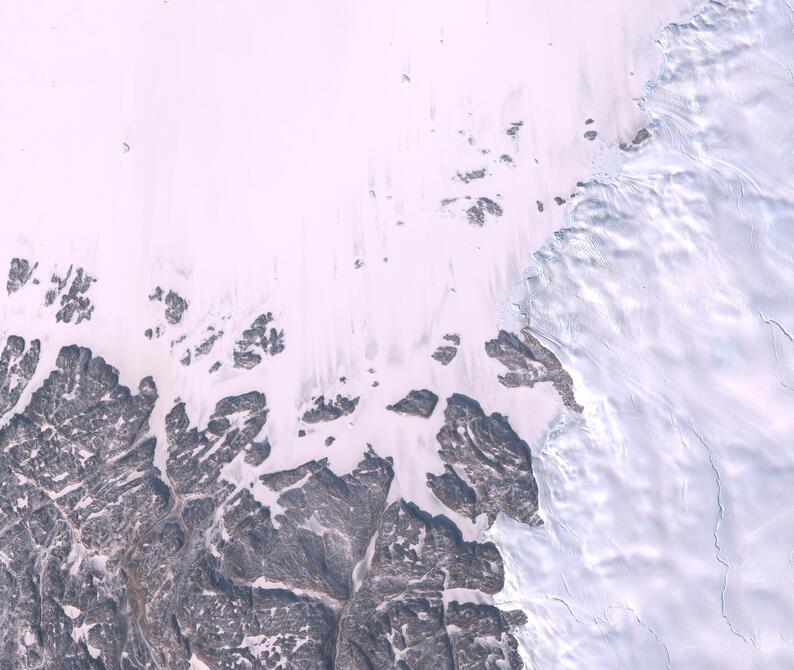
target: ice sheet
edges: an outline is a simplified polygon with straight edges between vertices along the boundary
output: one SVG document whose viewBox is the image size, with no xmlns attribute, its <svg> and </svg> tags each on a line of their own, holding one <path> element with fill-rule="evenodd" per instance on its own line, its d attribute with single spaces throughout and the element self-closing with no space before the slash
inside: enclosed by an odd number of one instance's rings
<svg viewBox="0 0 794 670">
<path fill-rule="evenodd" d="M 550 433 L 536 460 L 546 526 L 530 530 L 505 522 L 494 532 L 505 549 L 511 584 L 503 597 L 533 613 L 523 641 L 531 667 L 785 668 L 793 666 L 794 570 L 794 423 L 791 368 L 794 307 L 792 300 L 792 121 L 792 9 L 785 2 L 709 2 L 693 21 L 669 26 L 660 37 L 665 67 L 644 98 L 653 139 L 623 156 L 617 175 L 592 186 L 571 216 L 571 225 L 539 253 L 527 280 L 530 321 L 552 344 L 574 379 L 585 413 L 581 422 L 568 418 Z"/>
</svg>

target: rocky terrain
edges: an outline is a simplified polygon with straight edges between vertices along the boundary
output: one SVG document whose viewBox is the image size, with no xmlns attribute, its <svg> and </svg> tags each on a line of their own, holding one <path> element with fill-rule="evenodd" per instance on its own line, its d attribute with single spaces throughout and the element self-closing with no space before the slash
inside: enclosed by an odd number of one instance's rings
<svg viewBox="0 0 794 670">
<path fill-rule="evenodd" d="M 522 338 L 503 330 L 499 332 L 497 338 L 489 341 L 484 345 L 487 355 L 497 360 L 510 371 L 498 377 L 500 383 L 507 387 L 527 386 L 531 387 L 540 382 L 551 382 L 566 407 L 580 413 L 583 409 L 575 400 L 571 376 L 562 366 L 557 357 L 532 334 L 526 327 L 522 332 Z"/>
<path fill-rule="evenodd" d="M 166 293 L 162 287 L 156 286 L 149 296 L 149 300 L 153 302 L 160 302 L 164 304 L 164 316 L 167 322 L 172 325 L 176 325 L 180 323 L 184 314 L 189 309 L 189 304 L 187 300 L 171 289 Z"/>
<path fill-rule="evenodd" d="M 39 340 L 33 340 L 26 349 L 26 344 L 23 338 L 11 334 L 7 339 L 0 355 L 0 418 L 15 406 L 35 371 L 38 364 L 40 353 L 40 344 Z"/>
<path fill-rule="evenodd" d="M 234 354 L 234 367 L 250 369 L 260 364 L 265 356 L 274 356 L 282 352 L 285 347 L 284 331 L 268 326 L 274 321 L 272 313 L 268 312 L 257 317 L 236 343 Z"/>
<path fill-rule="evenodd" d="M 271 445 L 259 437 L 268 419 L 267 399 L 257 391 L 219 399 L 205 426 L 193 426 L 184 402 L 174 403 L 161 429 L 151 423 L 159 392 L 151 376 L 141 380 L 135 393 L 120 383 L 117 370 L 85 347 L 63 347 L 54 367 L 20 407 L 15 407 L 36 372 L 41 345 L 10 335 L 0 357 L 0 410 L 17 410 L 0 428 L 0 515 L 3 537 L 0 552 L 0 592 L 3 600 L 0 654 L 8 668 L 189 668 L 198 661 L 212 668 L 370 669 L 375 668 L 472 670 L 523 667 L 511 631 L 525 620 L 521 612 L 504 612 L 481 601 L 503 588 L 502 558 L 493 543 L 466 542 L 455 524 L 401 499 L 389 501 L 394 463 L 369 446 L 352 472 L 337 474 L 325 460 L 313 460 L 291 470 L 267 471 Z M 472 518 L 483 512 L 491 522 L 499 510 L 530 523 L 537 504 L 529 450 L 500 415 L 486 416 L 474 400 L 454 395 L 448 402 L 439 442 L 448 472 L 428 482 L 445 505 Z M 356 401 L 341 397 L 327 403 L 322 396 L 304 419 L 308 422 L 335 419 L 355 409 Z M 426 390 L 411 392 L 394 407 L 423 417 L 431 412 L 438 398 Z M 255 475 L 246 485 L 228 473 L 235 469 Z M 165 471 L 154 465 L 164 439 Z M 460 599 L 460 589 L 483 596 L 473 602 Z"/>
<path fill-rule="evenodd" d="M 431 416 L 438 402 L 438 395 L 427 389 L 421 389 L 417 390 L 411 390 L 406 396 L 396 403 L 387 406 L 388 410 L 393 411 L 399 414 L 418 416 L 424 418 Z"/>
<path fill-rule="evenodd" d="M 314 402 L 315 406 L 305 412 L 302 416 L 303 421 L 310 424 L 332 421 L 353 413 L 359 401 L 358 397 L 351 398 L 337 394 L 336 399 L 327 401 L 323 395 L 318 396 Z"/>
<path fill-rule="evenodd" d="M 475 400 L 457 393 L 448 399 L 444 415 L 446 422 L 436 437 L 440 445 L 439 455 L 446 464 L 444 473 L 440 475 L 427 474 L 427 483 L 435 495 L 448 507 L 473 521 L 481 514 L 485 514 L 492 525 L 500 511 L 516 520 L 531 524 L 537 523 L 537 486 L 532 471 L 531 454 L 528 446 L 513 430 L 505 417 L 496 413 L 487 416 Z"/>
<path fill-rule="evenodd" d="M 31 265 L 27 259 L 17 258 L 13 258 L 10 265 L 7 283 L 7 293 L 10 295 L 16 292 L 26 285 L 36 268 L 37 264 Z"/>
<path fill-rule="evenodd" d="M 98 280 L 82 267 L 70 265 L 65 273 L 61 273 L 57 269 L 52 271 L 49 280 L 49 287 L 44 293 L 44 307 L 54 307 L 56 322 L 79 324 L 90 320 L 94 311 L 94 304 L 88 295 L 89 289 Z M 39 264 L 23 258 L 15 257 L 10 262 L 6 287 L 9 296 L 18 292 L 29 284 L 40 285 L 40 280 L 34 276 Z"/>
</svg>

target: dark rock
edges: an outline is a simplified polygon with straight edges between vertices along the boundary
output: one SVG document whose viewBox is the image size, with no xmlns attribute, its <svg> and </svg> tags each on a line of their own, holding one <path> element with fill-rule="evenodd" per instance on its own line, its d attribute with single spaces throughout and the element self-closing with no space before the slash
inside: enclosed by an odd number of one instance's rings
<svg viewBox="0 0 794 670">
<path fill-rule="evenodd" d="M 137 396 L 119 384 L 116 371 L 85 348 L 65 347 L 58 356 L 56 368 L 31 397 L 27 407 L 0 430 L 0 516 L 4 529 L 3 545 L 4 567 L 0 587 L 3 597 L 3 624 L 0 634 L 3 664 L 9 667 L 96 668 L 151 667 L 152 658 L 137 626 L 131 625 L 127 588 L 119 567 L 122 555 L 171 507 L 171 496 L 153 464 L 155 440 L 144 438 L 157 394 L 151 378 L 141 380 Z"/>
<path fill-rule="evenodd" d="M 17 336 L 11 335 L 7 338 L 5 346 L 0 354 L 0 417 L 13 408 L 30 381 L 37 367 L 40 354 L 40 343 L 37 339 L 32 341 L 26 351 L 26 344 L 24 339 Z"/>
<path fill-rule="evenodd" d="M 157 393 L 151 378 L 141 380 L 139 396 L 132 396 L 127 388 L 118 384 L 118 373 L 101 358 L 93 356 L 90 350 L 73 346 L 62 348 L 57 359 L 57 368 L 33 394 L 29 404 L 22 414 L 15 416 L 1 433 L 9 464 L 28 479 L 47 490 L 57 492 L 88 477 L 108 465 L 108 461 L 125 453 L 144 433 Z"/>
<path fill-rule="evenodd" d="M 590 140 L 588 141 L 593 141 L 595 140 L 597 136 L 597 132 L 595 131 L 586 131 L 584 134 L 585 139 Z"/>
<path fill-rule="evenodd" d="M 256 442 L 252 441 L 249 447 L 245 451 L 244 461 L 250 465 L 257 466 L 262 464 L 269 456 L 271 452 L 271 447 L 269 442 L 267 439 L 261 442 Z"/>
<path fill-rule="evenodd" d="M 45 293 L 45 306 L 53 305 L 60 294 L 60 308 L 56 313 L 56 321 L 67 323 L 75 322 L 75 324 L 90 320 L 93 313 L 94 307 L 89 298 L 85 295 L 96 279 L 90 275 L 82 268 L 77 269 L 67 292 L 63 292 L 72 277 L 73 268 L 71 265 L 65 276 L 62 277 L 54 273 L 51 277 L 51 282 L 54 286 Z"/>
<path fill-rule="evenodd" d="M 438 401 L 438 395 L 427 389 L 412 390 L 402 399 L 396 403 L 387 406 L 387 409 L 401 414 L 412 415 L 427 418 L 431 416 L 435 408 Z"/>
<path fill-rule="evenodd" d="M 293 587 L 325 594 L 342 602 L 353 594 L 352 572 L 365 554 L 386 507 L 386 500 L 393 476 L 391 460 L 381 458 L 370 449 L 352 472 L 340 477 L 328 468 L 326 460 L 311 461 L 295 469 L 263 475 L 259 481 L 277 496 L 280 512 L 273 517 L 246 489 L 235 495 L 227 506 L 223 521 L 225 530 L 232 537 L 221 548 L 225 569 L 231 576 L 251 580 L 261 577 Z"/>
<path fill-rule="evenodd" d="M 316 599 L 297 595 L 285 589 L 263 589 L 245 584 L 240 585 L 224 576 L 218 560 L 205 554 L 191 566 L 174 613 L 174 621 L 178 623 L 178 635 L 174 634 L 174 648 L 179 637 L 189 642 L 181 656 L 188 658 L 187 650 L 193 651 L 211 667 L 224 668 L 299 668 L 309 670 L 325 670 L 329 668 L 335 629 L 335 616 L 330 608 Z M 173 660 L 164 667 L 174 667 Z"/>
<path fill-rule="evenodd" d="M 483 210 L 479 207 L 475 205 L 466 210 L 468 220 L 470 224 L 474 225 L 483 226 L 485 222 L 485 218 Z"/>
<path fill-rule="evenodd" d="M 468 670 L 502 667 L 517 669 L 512 628 L 523 623 L 520 615 L 480 604 L 456 602 L 447 589 L 471 589 L 494 595 L 505 582 L 501 557 L 493 543 L 464 542 L 457 527 L 446 517 L 432 517 L 402 500 L 387 505 L 393 474 L 392 460 L 379 457 L 370 446 L 353 471 L 339 476 L 321 459 L 295 468 L 244 478 L 265 463 L 272 449 L 267 441 L 257 441 L 268 414 L 264 396 L 256 391 L 219 400 L 204 429 L 191 426 L 184 403 L 177 402 L 165 419 L 165 474 L 154 465 L 158 444 L 148 431 L 158 392 L 151 377 L 142 379 L 135 394 L 119 383 L 117 371 L 86 348 L 66 347 L 60 351 L 55 369 L 32 395 L 26 407 L 0 428 L 0 515 L 2 542 L 0 656 L 3 667 L 128 669 L 157 667 L 189 670 L 193 656 L 216 668 L 298 668 L 307 670 L 396 668 Z M 39 347 L 10 337 L 0 358 L 0 398 L 13 398 L 33 376 Z"/>
<path fill-rule="evenodd" d="M 46 292 L 45 297 L 45 306 L 49 306 L 53 304 L 58 296 L 65 288 L 71 275 L 73 268 L 74 267 L 70 266 L 65 276 L 63 277 L 55 273 L 51 274 L 50 282 L 55 286 Z"/>
<path fill-rule="evenodd" d="M 457 171 L 457 178 L 464 183 L 470 183 L 471 181 L 484 178 L 486 175 L 486 171 L 485 167 L 480 169 L 474 170 L 462 173 Z"/>
<path fill-rule="evenodd" d="M 503 215 L 503 210 L 501 206 L 490 198 L 484 197 L 477 198 L 476 204 L 467 209 L 466 212 L 469 223 L 473 225 L 483 226 L 485 222 L 485 215 L 489 214 L 495 217 L 499 217 Z"/>
<path fill-rule="evenodd" d="M 619 149 L 626 151 L 632 151 L 637 149 L 637 147 L 649 139 L 651 135 L 647 128 L 641 128 L 635 135 L 631 143 L 621 142 L 619 145 Z"/>
<path fill-rule="evenodd" d="M 257 391 L 237 396 L 227 397 L 217 403 L 206 430 L 190 429 L 184 402 L 177 403 L 166 417 L 166 433 L 169 445 L 169 452 L 166 470 L 175 491 L 179 494 L 187 494 L 197 490 L 206 490 L 216 484 L 222 468 L 240 454 L 246 454 L 254 448 L 254 440 L 264 425 L 268 414 L 265 396 Z"/>
<path fill-rule="evenodd" d="M 224 331 L 219 330 L 217 331 L 210 332 L 201 343 L 194 348 L 194 354 L 195 358 L 199 358 L 210 353 L 215 343 L 224 335 Z"/>
<path fill-rule="evenodd" d="M 470 670 L 501 667 L 510 670 L 519 670 L 524 667 L 520 656 L 516 639 L 510 634 L 510 630 L 526 622 L 526 616 L 521 611 L 505 613 L 493 606 L 473 603 L 460 603 L 453 601 L 446 610 L 445 624 L 451 632 L 450 637 L 457 670 Z M 491 644 L 482 644 L 482 640 L 488 640 Z"/>
<path fill-rule="evenodd" d="M 197 345 L 191 349 L 186 349 L 180 361 L 181 364 L 187 366 L 210 353 L 218 340 L 223 337 L 225 331 L 217 330 L 210 326 L 207 330 L 209 334 Z M 186 339 L 187 335 L 183 335 L 172 342 L 172 347 Z M 214 372 L 220 367 L 220 363 L 216 361 L 210 369 L 210 372 Z"/>
<path fill-rule="evenodd" d="M 532 524 L 537 523 L 537 486 L 533 475 L 530 448 L 513 430 L 505 417 L 497 413 L 486 415 L 476 401 L 459 394 L 455 394 L 448 399 L 445 411 L 445 424 L 436 437 L 441 447 L 439 454 L 446 464 L 445 473 L 439 476 L 428 474 L 428 485 L 437 497 L 450 508 L 474 521 L 479 514 L 486 514 L 490 526 L 501 511 L 517 521 Z"/>
<path fill-rule="evenodd" d="M 631 143 L 636 146 L 641 144 L 652 136 L 646 128 L 641 128 L 636 134 Z"/>
<path fill-rule="evenodd" d="M 337 394 L 336 400 L 326 401 L 322 395 L 315 400 L 315 407 L 305 412 L 302 417 L 303 421 L 312 424 L 322 422 L 332 421 L 344 416 L 351 414 L 355 409 L 359 401 L 359 397 L 351 398 Z"/>
<path fill-rule="evenodd" d="M 457 353 L 457 347 L 445 345 L 446 346 L 441 346 L 436 349 L 431 356 L 435 360 L 446 366 L 454 359 Z"/>
<path fill-rule="evenodd" d="M 233 354 L 235 368 L 251 369 L 261 363 L 264 356 L 274 356 L 284 351 L 285 346 L 284 337 L 284 331 L 272 327 L 268 329 L 269 324 L 273 322 L 273 315 L 269 312 L 257 317 L 248 329 L 244 330 L 241 338 L 236 342 Z"/>
<path fill-rule="evenodd" d="M 187 310 L 189 305 L 188 301 L 172 290 L 169 291 L 165 298 L 165 318 L 172 326 L 180 323 L 186 310 Z"/>
<path fill-rule="evenodd" d="M 10 265 L 7 283 L 7 293 L 10 295 L 21 289 L 30 279 L 38 264 L 31 265 L 28 260 L 19 258 L 12 258 Z"/>
<path fill-rule="evenodd" d="M 446 517 L 432 517 L 410 503 L 400 501 L 392 504 L 383 515 L 375 540 L 371 561 L 362 568 L 361 584 L 343 610 L 339 621 L 335 667 L 360 669 L 389 668 L 443 669 L 448 670 L 499 667 L 495 661 L 505 659 L 503 645 L 511 647 L 508 622 L 490 613 L 491 627 L 467 619 L 454 600 L 447 607 L 444 602 L 445 589 L 468 588 L 493 594 L 502 588 L 504 576 L 501 558 L 494 544 L 463 541 L 457 528 Z M 485 665 L 460 664 L 453 640 L 460 636 L 460 648 L 473 659 L 483 653 L 487 659 Z M 463 636 L 463 631 L 471 631 L 472 637 L 482 634 L 476 642 Z M 447 624 L 447 616 L 464 624 L 459 631 L 454 623 Z M 472 643 L 483 651 L 471 649 Z"/>
<path fill-rule="evenodd" d="M 518 121 L 516 122 L 512 122 L 509 127 L 505 130 L 505 134 L 509 136 L 516 136 L 523 125 L 523 121 Z"/>
<path fill-rule="evenodd" d="M 523 341 L 514 334 L 501 330 L 497 338 L 486 343 L 485 350 L 489 356 L 498 360 L 511 371 L 497 378 L 503 385 L 509 387 L 527 386 L 532 387 L 535 383 L 548 381 L 552 383 L 566 407 L 580 413 L 584 410 L 575 400 L 572 380 L 569 373 L 563 368 L 558 358 L 525 328 L 522 332 Z"/>
</svg>

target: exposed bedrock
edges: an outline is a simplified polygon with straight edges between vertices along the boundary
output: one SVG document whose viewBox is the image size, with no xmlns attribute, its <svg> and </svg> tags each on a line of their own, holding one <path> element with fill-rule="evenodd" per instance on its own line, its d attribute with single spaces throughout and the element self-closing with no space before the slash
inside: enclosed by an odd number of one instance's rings
<svg viewBox="0 0 794 670">
<path fill-rule="evenodd" d="M 445 366 L 449 364 L 454 359 L 457 354 L 458 350 L 456 346 L 448 345 L 444 345 L 438 347 L 431 355 L 432 358 Z"/>
<path fill-rule="evenodd" d="M 153 379 L 144 377 L 135 393 L 119 383 L 118 371 L 86 348 L 62 348 L 53 371 L 0 430 L 0 658 L 14 668 L 191 668 L 191 658 L 214 668 L 362 669 L 367 668 L 434 669 L 521 668 L 512 629 L 523 622 L 520 613 L 505 613 L 487 604 L 458 602 L 448 589 L 468 589 L 488 595 L 501 590 L 504 579 L 502 559 L 493 543 L 465 542 L 456 526 L 444 516 L 433 517 L 403 500 L 388 502 L 394 473 L 392 461 L 369 448 L 352 471 L 339 475 L 323 459 L 278 472 L 266 469 L 271 447 L 261 436 L 269 415 L 265 396 L 257 391 L 220 399 L 203 426 L 192 425 L 185 403 L 175 403 L 162 426 L 149 425 L 158 395 Z M 0 385 L 12 395 L 32 378 L 39 347 L 10 338 L 0 359 Z M 164 445 L 152 437 L 164 429 Z M 165 473 L 154 464 L 165 459 Z"/>
<path fill-rule="evenodd" d="M 448 400 L 444 414 L 445 423 L 436 437 L 440 445 L 439 455 L 446 464 L 444 473 L 437 475 L 427 473 L 427 483 L 435 495 L 448 507 L 474 521 L 478 515 L 485 514 L 490 526 L 501 511 L 519 522 L 537 524 L 537 485 L 533 474 L 531 453 L 527 444 L 513 430 L 506 417 L 498 413 L 487 415 L 475 400 L 460 394 L 454 394 Z"/>
<path fill-rule="evenodd" d="M 24 339 L 18 336 L 9 335 L 0 355 L 0 417 L 13 408 L 30 381 L 37 367 L 40 354 L 40 342 L 36 340 L 31 341 L 27 347 Z"/>
<path fill-rule="evenodd" d="M 403 398 L 397 402 L 387 406 L 388 410 L 401 414 L 418 416 L 423 418 L 427 418 L 431 416 L 435 408 L 438 401 L 438 395 L 427 389 L 420 389 L 418 390 L 412 390 Z"/>
<path fill-rule="evenodd" d="M 366 670 L 373 668 L 472 670 L 476 668 L 523 668 L 516 650 L 517 644 L 509 630 L 522 623 L 520 613 L 506 614 L 491 606 L 444 602 L 444 589 L 474 589 L 491 595 L 502 589 L 504 576 L 501 555 L 492 543 L 464 542 L 457 527 L 445 517 L 432 517 L 411 504 L 401 501 L 392 504 L 383 516 L 379 532 L 375 538 L 371 562 L 358 590 L 343 609 L 339 624 L 335 668 Z"/>
<path fill-rule="evenodd" d="M 170 324 L 175 325 L 181 322 L 183 316 L 189 305 L 187 300 L 171 289 L 166 295 L 164 300 L 165 304 L 165 310 L 164 314 L 166 319 Z"/>
<path fill-rule="evenodd" d="M 233 353 L 234 367 L 238 368 L 251 369 L 261 363 L 264 356 L 274 356 L 284 351 L 285 347 L 285 340 L 284 331 L 270 326 L 273 321 L 272 313 L 268 312 L 257 317 L 248 329 L 244 330 L 241 337 L 235 344 L 235 349 Z"/>
<path fill-rule="evenodd" d="M 335 400 L 328 400 L 322 395 L 315 399 L 315 407 L 305 412 L 302 417 L 303 421 L 311 424 L 332 421 L 353 413 L 359 401 L 359 397 L 350 398 L 338 394 Z"/>
<path fill-rule="evenodd" d="M 517 335 L 503 330 L 499 331 L 497 338 L 485 343 L 486 354 L 500 362 L 510 371 L 498 377 L 500 383 L 507 387 L 532 386 L 540 382 L 550 382 L 558 393 L 566 407 L 580 413 L 584 410 L 576 401 L 573 388 L 573 381 L 570 375 L 562 366 L 558 358 L 533 335 L 528 328 L 523 328 L 520 339 Z"/>
<path fill-rule="evenodd" d="M 6 286 L 8 295 L 10 295 L 16 292 L 26 285 L 38 265 L 37 263 L 32 264 L 27 259 L 19 258 L 13 258 L 10 263 L 7 282 Z"/>
<path fill-rule="evenodd" d="M 0 522 L 2 526 L 2 567 L 0 571 L 0 657 L 12 667 L 88 668 L 146 667 L 151 660 L 145 643 L 131 619 L 124 577 L 120 569 L 121 556 L 171 507 L 171 495 L 153 465 L 154 440 L 146 437 L 148 419 L 158 394 L 150 378 L 141 381 L 137 395 L 119 384 L 116 371 L 85 348 L 67 347 L 60 351 L 55 369 L 32 395 L 27 406 L 0 429 Z"/>
</svg>

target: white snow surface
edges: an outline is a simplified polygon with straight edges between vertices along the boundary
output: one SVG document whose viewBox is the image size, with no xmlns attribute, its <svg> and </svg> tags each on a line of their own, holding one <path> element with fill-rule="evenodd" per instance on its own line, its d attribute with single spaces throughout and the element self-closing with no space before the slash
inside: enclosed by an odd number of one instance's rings
<svg viewBox="0 0 794 670">
<path fill-rule="evenodd" d="M 510 586 L 498 597 L 527 611 L 532 620 L 521 634 L 529 668 L 794 668 L 794 382 L 794 305 L 792 291 L 794 234 L 793 131 L 794 10 L 785 2 L 749 0 L 708 4 L 692 21 L 669 26 L 660 37 L 665 66 L 643 100 L 654 140 L 625 155 L 614 178 L 590 186 L 566 228 L 538 254 L 526 281 L 532 326 L 550 341 L 574 379 L 579 401 L 586 407 L 582 421 L 566 416 L 535 453 L 545 526 L 531 530 L 501 519 L 492 531 L 504 551 Z"/>
<path fill-rule="evenodd" d="M 274 450 L 262 468 L 270 472 L 326 456 L 337 473 L 352 469 L 368 444 L 396 461 L 393 493 L 455 520 L 470 540 L 483 530 L 445 509 L 425 487 L 425 472 L 441 472 L 436 440 L 446 396 L 459 391 L 502 413 L 533 449 L 544 526 L 532 529 L 501 518 L 489 533 L 505 555 L 508 585 L 496 599 L 526 610 L 531 622 L 519 633 L 529 668 L 785 668 L 794 666 L 794 412 L 794 312 L 791 301 L 793 12 L 784 0 L 742 0 L 708 3 L 691 22 L 662 27 L 697 10 L 694 0 L 626 0 L 478 3 L 286 3 L 145 1 L 7 3 L 0 7 L 0 171 L 3 181 L 0 269 L 15 255 L 37 261 L 40 284 L 0 298 L 1 333 L 42 339 L 42 362 L 18 409 L 52 368 L 61 345 L 84 344 L 119 369 L 122 382 L 134 389 L 142 376 L 153 375 L 161 396 L 151 423 L 165 461 L 163 419 L 177 397 L 185 400 L 192 423 L 204 426 L 219 398 L 261 389 L 271 411 L 264 431 Z M 483 343 L 503 327 L 517 331 L 526 317 L 571 373 L 584 417 L 561 413 L 551 388 L 505 389 L 495 380 L 502 367 L 484 355 Z M 60 325 L 42 301 L 52 270 L 64 271 L 73 263 L 99 279 L 87 293 L 97 308 L 90 322 Z M 248 372 L 230 367 L 234 341 L 256 316 L 271 310 L 287 349 Z M 355 413 L 297 437 L 299 418 L 315 394 L 362 396 Z M 431 420 L 399 416 L 384 409 L 413 388 L 430 388 L 442 398 Z M 442 198 L 490 196 L 504 208 L 504 216 L 471 227 L 457 204 L 442 208 Z M 171 326 L 147 296 L 156 284 L 177 291 L 191 302 L 182 324 Z M 210 325 L 225 332 L 210 354 L 187 367 L 178 363 L 186 347 L 199 343 Z M 446 368 L 429 358 L 447 332 L 462 336 L 460 352 Z M 645 124 L 654 136 L 635 152 L 618 151 Z M 481 168 L 488 176 L 465 185 L 454 175 Z M 241 485 L 256 475 L 235 463 L 228 470 Z M 142 332 L 160 324 L 164 336 L 149 342 Z M 572 202 L 574 183 L 596 177 Z M 515 121 L 524 122 L 515 139 L 503 132 Z M 555 206 L 557 194 L 577 207 Z"/>
<path fill-rule="evenodd" d="M 598 151 L 632 135 L 644 118 L 632 100 L 659 60 L 652 39 L 664 25 L 691 7 L 691 0 L 522 3 L 408 2 L 392 7 L 379 3 L 131 2 L 26 4 L 0 7 L 0 73 L 7 95 L 0 108 L 0 168 L 4 185 L 0 250 L 38 262 L 39 284 L 0 300 L 2 331 L 42 340 L 42 363 L 19 408 L 52 367 L 61 345 L 86 345 L 118 368 L 122 382 L 134 389 L 144 375 L 153 375 L 161 395 L 151 423 L 159 438 L 158 465 L 165 465 L 163 419 L 177 397 L 185 401 L 192 423 L 204 426 L 218 398 L 255 389 L 266 393 L 270 414 L 265 431 L 274 448 L 265 469 L 283 469 L 326 455 L 336 472 L 350 471 L 370 443 L 382 455 L 395 458 L 396 484 L 391 491 L 435 513 L 445 511 L 425 485 L 425 472 L 442 470 L 435 440 L 446 396 L 459 391 L 508 416 L 522 438 L 536 445 L 560 409 L 550 388 L 507 390 L 495 380 L 502 367 L 484 355 L 483 345 L 501 326 L 520 327 L 514 304 L 530 256 L 565 219 L 565 210 L 551 201 L 557 193 L 566 197 Z M 91 322 L 57 325 L 42 300 L 53 268 L 64 274 L 72 263 L 98 279 L 88 293 L 96 307 Z M 230 368 L 233 342 L 258 314 L 269 310 L 286 335 L 286 350 L 249 372 Z M 356 413 L 297 437 L 298 419 L 315 395 L 361 395 Z M 414 387 L 434 390 L 442 400 L 430 421 L 401 417 L 384 409 Z M 488 196 L 503 206 L 505 215 L 478 228 L 467 223 L 460 206 L 441 207 L 443 198 Z M 191 305 L 178 327 L 164 322 L 162 304 L 146 300 L 156 284 L 186 297 Z M 209 325 L 225 332 L 210 355 L 185 368 L 178 363 L 187 345 L 197 345 Z M 461 335 L 460 353 L 447 368 L 429 358 L 447 332 Z M 488 177 L 464 185 L 455 174 L 486 167 Z M 451 514 L 470 538 L 481 528 Z M 160 325 L 165 335 L 148 341 L 143 330 Z M 504 133 L 517 120 L 524 124 L 515 138 Z M 594 143 L 582 137 L 589 127 L 601 133 Z M 206 374 L 215 359 L 224 362 L 218 373 Z"/>
</svg>

